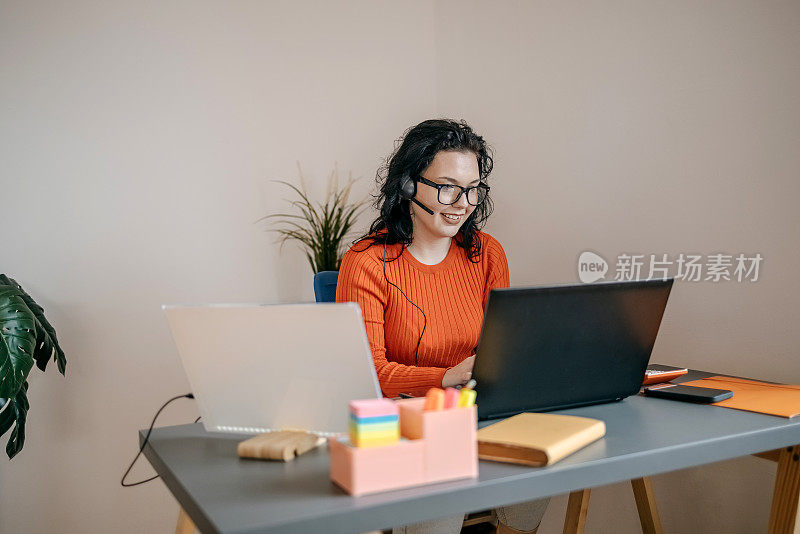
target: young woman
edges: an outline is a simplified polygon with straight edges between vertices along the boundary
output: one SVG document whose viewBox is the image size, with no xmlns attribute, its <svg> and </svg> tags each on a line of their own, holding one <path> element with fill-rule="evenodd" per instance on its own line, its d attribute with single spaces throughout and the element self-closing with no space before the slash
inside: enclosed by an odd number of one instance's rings
<svg viewBox="0 0 800 534">
<path fill-rule="evenodd" d="M 374 362 L 383 395 L 395 397 L 402 393 L 423 397 L 430 387 L 447 387 L 463 384 L 470 380 L 486 301 L 492 288 L 509 286 L 509 270 L 504 250 L 494 238 L 479 230 L 493 210 L 487 181 L 494 165 L 489 147 L 466 123 L 449 120 L 427 120 L 409 129 L 385 166 L 377 173 L 381 188 L 375 204 L 380 213 L 365 235 L 344 254 L 338 278 L 336 300 L 358 302 L 362 310 Z M 498 509 L 499 533 L 535 532 L 548 502 L 545 498 Z M 395 532 L 459 532 L 463 517 L 458 516 L 395 529 Z"/>
</svg>

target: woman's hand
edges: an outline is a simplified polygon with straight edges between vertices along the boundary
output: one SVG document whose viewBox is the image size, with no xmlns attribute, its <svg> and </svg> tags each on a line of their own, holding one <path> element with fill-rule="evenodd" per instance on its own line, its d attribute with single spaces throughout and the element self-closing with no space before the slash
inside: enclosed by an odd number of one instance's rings
<svg viewBox="0 0 800 534">
<path fill-rule="evenodd" d="M 452 387 L 466 384 L 471 379 L 475 358 L 474 354 L 465 359 L 457 365 L 447 370 L 442 380 L 442 387 Z"/>
</svg>

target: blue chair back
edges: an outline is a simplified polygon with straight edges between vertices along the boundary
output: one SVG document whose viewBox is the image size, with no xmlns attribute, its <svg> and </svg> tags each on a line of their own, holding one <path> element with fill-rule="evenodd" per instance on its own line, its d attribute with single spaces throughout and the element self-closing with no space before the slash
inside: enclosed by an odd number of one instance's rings
<svg viewBox="0 0 800 534">
<path fill-rule="evenodd" d="M 338 271 L 322 271 L 314 274 L 314 290 L 316 302 L 335 302 L 337 281 L 338 281 Z"/>
</svg>

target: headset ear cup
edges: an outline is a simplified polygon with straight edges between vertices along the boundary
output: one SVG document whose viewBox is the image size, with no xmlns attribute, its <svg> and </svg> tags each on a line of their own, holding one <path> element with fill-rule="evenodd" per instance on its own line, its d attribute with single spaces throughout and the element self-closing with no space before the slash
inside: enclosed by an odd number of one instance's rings
<svg viewBox="0 0 800 534">
<path fill-rule="evenodd" d="M 409 176 L 403 178 L 401 183 L 400 194 L 402 198 L 407 199 L 411 199 L 415 196 L 416 192 L 416 181 Z"/>
</svg>

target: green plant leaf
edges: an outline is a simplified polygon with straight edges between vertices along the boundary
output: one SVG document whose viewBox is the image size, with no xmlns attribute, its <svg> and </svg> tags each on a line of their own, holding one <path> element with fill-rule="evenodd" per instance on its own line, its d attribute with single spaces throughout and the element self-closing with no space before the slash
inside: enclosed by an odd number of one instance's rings
<svg viewBox="0 0 800 534">
<path fill-rule="evenodd" d="M 352 178 L 342 189 L 338 189 L 337 170 L 329 177 L 329 190 L 324 202 L 312 203 L 304 190 L 284 181 L 275 181 L 290 188 L 300 198 L 289 201 L 290 206 L 300 213 L 285 213 L 269 214 L 259 219 L 269 221 L 274 226 L 270 229 L 277 233 L 282 248 L 288 240 L 295 240 L 300 242 L 314 273 L 324 270 L 338 270 L 344 250 L 343 240 L 351 230 L 355 220 L 365 206 L 366 200 L 348 203 L 349 193 L 354 182 Z"/>
<path fill-rule="evenodd" d="M 65 355 L 58 342 L 55 330 L 46 318 L 44 314 L 44 309 L 36 303 L 15 280 L 8 278 L 5 274 L 0 274 L 0 285 L 10 284 L 16 287 L 29 310 L 33 312 L 36 320 L 36 333 L 35 348 L 33 353 L 33 357 L 38 368 L 45 372 L 47 364 L 52 356 L 60 373 L 65 376 L 66 360 Z"/>
<path fill-rule="evenodd" d="M 6 433 L 11 427 L 16 419 L 14 416 L 14 411 L 11 404 L 9 403 L 9 399 L 4 398 L 0 398 L 0 436 Z"/>
<path fill-rule="evenodd" d="M 0 288 L 0 398 L 14 398 L 24 382 L 34 363 L 33 356 L 37 337 L 35 316 L 22 298 L 16 285 L 2 284 Z"/>
<path fill-rule="evenodd" d="M 0 436 L 4 435 L 13 426 L 6 448 L 6 452 L 10 460 L 23 449 L 25 438 L 25 428 L 27 413 L 30 407 L 27 397 L 28 384 L 25 380 L 14 398 L 10 399 L 0 399 L 5 401 L 0 407 Z"/>
<path fill-rule="evenodd" d="M 8 457 L 12 458 L 22 450 L 25 439 L 25 426 L 29 405 L 27 397 L 28 382 L 27 377 L 34 364 L 44 371 L 51 357 L 55 360 L 59 370 L 63 375 L 66 365 L 66 358 L 58 343 L 55 331 L 44 315 L 44 310 L 22 288 L 16 281 L 0 273 L 0 436 L 11 430 L 6 450 Z"/>
</svg>

